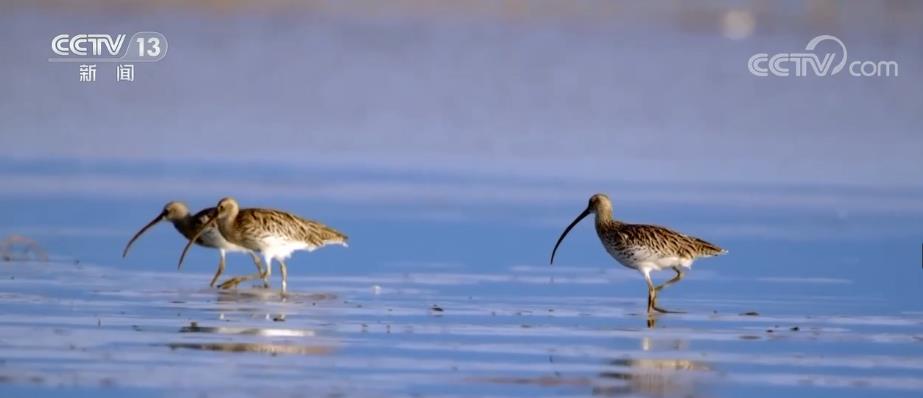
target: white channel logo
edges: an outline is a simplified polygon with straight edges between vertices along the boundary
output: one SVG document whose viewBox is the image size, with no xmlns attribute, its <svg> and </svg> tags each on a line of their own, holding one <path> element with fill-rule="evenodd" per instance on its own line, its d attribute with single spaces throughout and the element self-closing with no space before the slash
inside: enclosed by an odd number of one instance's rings
<svg viewBox="0 0 923 398">
<path fill-rule="evenodd" d="M 781 77 L 787 77 L 791 76 L 802 77 L 812 74 L 816 76 L 834 76 L 846 68 L 849 74 L 856 77 L 898 77 L 898 65 L 896 61 L 857 61 L 848 62 L 848 54 L 845 44 L 837 37 L 830 35 L 820 35 L 809 41 L 805 48 L 805 52 L 791 53 L 779 53 L 772 55 L 765 53 L 756 53 L 748 59 L 748 68 L 751 74 L 760 77 L 774 76 Z M 840 52 L 830 52 L 823 54 L 813 51 L 824 41 L 831 41 L 839 47 Z"/>
<path fill-rule="evenodd" d="M 156 62 L 163 58 L 167 52 L 168 44 L 164 35 L 158 32 L 137 32 L 126 42 L 126 34 L 113 35 L 105 34 L 60 34 L 51 39 L 51 50 L 57 56 L 49 58 L 49 62 Z"/>
</svg>

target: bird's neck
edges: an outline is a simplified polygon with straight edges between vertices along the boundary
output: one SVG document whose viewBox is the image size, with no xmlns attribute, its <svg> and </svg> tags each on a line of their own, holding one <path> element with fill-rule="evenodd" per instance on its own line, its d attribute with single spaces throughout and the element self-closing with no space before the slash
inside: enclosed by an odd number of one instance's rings
<svg viewBox="0 0 923 398">
<path fill-rule="evenodd" d="M 232 241 L 238 241 L 237 230 L 233 226 L 235 220 L 237 216 L 237 212 L 232 212 L 224 217 L 221 217 L 216 220 L 217 227 L 222 235 L 228 239 Z"/>
<path fill-rule="evenodd" d="M 184 231 L 189 231 L 189 233 L 194 233 L 193 226 L 194 224 L 192 215 L 187 214 L 187 215 L 177 219 L 169 220 L 173 225 L 180 233 L 185 235 L 187 233 Z"/>
<path fill-rule="evenodd" d="M 621 224 L 618 220 L 613 219 L 612 215 L 612 211 L 611 207 L 605 206 L 601 206 L 595 210 L 595 223 L 597 228 L 604 227 L 615 224 Z"/>
</svg>

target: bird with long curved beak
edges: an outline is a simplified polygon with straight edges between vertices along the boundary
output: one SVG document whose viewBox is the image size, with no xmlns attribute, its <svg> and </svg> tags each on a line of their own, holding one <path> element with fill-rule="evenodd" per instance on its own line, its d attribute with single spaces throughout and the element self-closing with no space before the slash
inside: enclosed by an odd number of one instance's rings
<svg viewBox="0 0 923 398">
<path fill-rule="evenodd" d="M 282 280 L 282 293 L 287 291 L 287 266 L 285 262 L 293 252 L 300 250 L 312 251 L 327 245 L 338 245 L 347 246 L 347 236 L 334 229 L 315 221 L 305 219 L 293 214 L 277 210 L 256 208 L 240 209 L 238 203 L 232 198 L 223 198 L 215 207 L 210 220 L 191 236 L 179 259 L 180 267 L 188 250 L 194 241 L 209 228 L 217 227 L 223 237 L 232 243 L 261 254 L 266 265 L 265 273 L 261 276 L 265 282 L 271 273 L 271 266 L 273 258 L 279 263 Z M 227 287 L 252 278 L 248 277 L 237 277 L 225 282 L 221 287 Z"/>
<path fill-rule="evenodd" d="M 657 291 L 682 279 L 684 275 L 683 270 L 690 270 L 695 259 L 724 254 L 728 252 L 704 240 L 677 232 L 661 226 L 626 223 L 613 219 L 611 200 L 604 194 L 595 194 L 589 200 L 587 208 L 566 228 L 557 241 L 551 255 L 550 263 L 553 263 L 558 247 L 573 227 L 590 214 L 595 214 L 595 226 L 597 234 L 606 251 L 618 262 L 624 266 L 641 272 L 648 284 L 648 301 L 647 310 L 650 315 L 653 311 L 664 312 L 677 312 L 664 310 L 657 305 Z M 651 272 L 671 268 L 677 273 L 673 278 L 661 285 L 655 287 L 650 276 Z"/>
<path fill-rule="evenodd" d="M 214 213 L 214 208 L 208 208 L 192 215 L 184 203 L 175 201 L 171 201 L 165 205 L 162 212 L 155 217 L 135 234 L 127 244 L 123 251 L 122 258 L 126 257 L 133 243 L 150 228 L 162 221 L 171 222 L 177 231 L 187 239 L 189 239 L 200 230 L 202 226 L 210 221 L 210 214 Z M 195 243 L 203 247 L 218 249 L 219 253 L 219 261 L 218 268 L 210 283 L 212 288 L 225 269 L 227 252 L 246 252 L 250 255 L 259 273 L 263 274 L 263 269 L 259 258 L 252 251 L 229 242 L 223 238 L 217 229 L 209 228 L 202 231 L 201 236 L 196 238 Z"/>
</svg>

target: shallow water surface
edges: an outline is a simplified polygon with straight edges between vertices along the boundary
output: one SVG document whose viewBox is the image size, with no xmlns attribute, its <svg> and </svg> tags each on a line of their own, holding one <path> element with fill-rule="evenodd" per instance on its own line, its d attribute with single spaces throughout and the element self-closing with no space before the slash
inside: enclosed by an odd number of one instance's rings
<svg viewBox="0 0 923 398">
<path fill-rule="evenodd" d="M 520 267 L 493 273 L 385 273 L 361 276 L 293 277 L 289 284 L 295 289 L 283 297 L 278 291 L 246 286 L 232 292 L 201 288 L 210 275 L 135 271 L 57 262 L 2 262 L 0 340 L 0 392 L 4 394 L 54 395 L 64 391 L 77 395 L 228 396 L 263 394 L 282 396 L 581 396 L 596 395 L 679 396 L 775 396 L 796 391 L 812 396 L 916 396 L 923 386 L 923 318 L 918 311 L 883 315 L 837 315 L 837 300 L 803 294 L 772 301 L 735 299 L 728 295 L 704 295 L 681 299 L 664 290 L 660 304 L 688 312 L 656 316 L 650 328 L 643 314 L 643 284 L 626 273 L 575 269 Z M 735 281 L 705 276 L 693 282 L 718 292 Z M 828 281 L 766 281 L 770 284 L 798 283 L 808 287 Z"/>
</svg>

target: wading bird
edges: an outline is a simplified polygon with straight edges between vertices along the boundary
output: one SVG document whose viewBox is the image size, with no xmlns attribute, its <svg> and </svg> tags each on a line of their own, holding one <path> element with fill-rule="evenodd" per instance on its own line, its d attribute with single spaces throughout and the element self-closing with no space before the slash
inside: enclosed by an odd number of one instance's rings
<svg viewBox="0 0 923 398">
<path fill-rule="evenodd" d="M 574 226 L 591 213 L 595 215 L 595 226 L 598 236 L 606 251 L 622 265 L 637 270 L 643 274 L 648 286 L 648 298 L 647 311 L 670 312 L 659 307 L 656 302 L 657 292 L 666 286 L 677 282 L 684 277 L 683 269 L 690 269 L 694 260 L 701 257 L 709 257 L 728 253 L 719 247 L 696 237 L 682 234 L 664 227 L 653 225 L 629 224 L 613 219 L 611 201 L 605 194 L 595 194 L 590 199 L 587 207 L 563 232 L 556 243 L 551 256 L 551 265 L 559 245 Z M 655 287 L 650 276 L 650 272 L 671 268 L 677 273 L 674 277 L 660 286 Z"/>
<path fill-rule="evenodd" d="M 220 257 L 217 271 L 211 281 L 209 286 L 213 286 L 225 269 L 226 261 L 226 252 L 244 252 L 249 253 L 260 275 L 264 274 L 259 258 L 250 250 L 231 243 L 224 239 L 217 229 L 213 227 L 202 229 L 205 224 L 210 220 L 210 214 L 214 212 L 214 208 L 208 208 L 192 215 L 185 204 L 181 202 L 173 201 L 165 205 L 162 212 L 135 234 L 127 244 L 123 252 L 123 258 L 126 257 L 131 246 L 140 236 L 153 226 L 162 221 L 170 221 L 177 231 L 187 239 L 191 239 L 201 228 L 201 236 L 196 236 L 195 243 L 204 247 L 218 249 Z M 268 281 L 264 285 L 268 288 Z"/>
<path fill-rule="evenodd" d="M 240 209 L 238 203 L 232 198 L 224 198 L 217 204 L 212 219 L 190 238 L 180 257 L 178 268 L 182 265 L 185 256 L 194 239 L 210 227 L 216 225 L 222 236 L 230 242 L 261 254 L 266 265 L 265 272 L 262 277 L 265 282 L 271 274 L 272 259 L 278 260 L 282 277 L 282 293 L 287 291 L 287 266 L 284 261 L 295 251 L 300 250 L 312 251 L 324 246 L 334 244 L 347 246 L 347 236 L 331 228 L 317 222 L 304 219 L 296 215 L 278 210 L 254 208 Z M 248 277 L 238 277 L 226 282 L 221 287 L 229 287 L 252 278 Z"/>
</svg>

